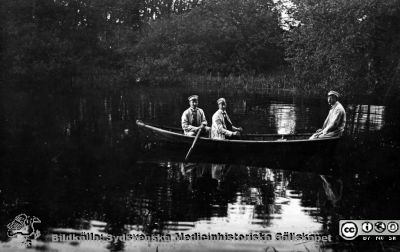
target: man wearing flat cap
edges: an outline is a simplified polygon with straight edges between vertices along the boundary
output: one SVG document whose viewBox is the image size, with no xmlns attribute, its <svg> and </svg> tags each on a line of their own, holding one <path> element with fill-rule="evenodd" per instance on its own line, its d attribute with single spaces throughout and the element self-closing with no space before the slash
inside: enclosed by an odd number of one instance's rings
<svg viewBox="0 0 400 252">
<path fill-rule="evenodd" d="M 343 134 L 346 122 L 346 113 L 343 107 L 339 102 L 338 99 L 341 95 L 335 91 L 328 91 L 328 102 L 331 108 L 322 128 L 317 130 L 316 133 L 311 136 L 310 139 L 314 139 L 321 138 L 341 136 Z"/>
<path fill-rule="evenodd" d="M 204 131 L 202 132 L 209 132 L 211 127 L 207 127 L 207 121 L 203 110 L 199 108 L 198 107 L 198 97 L 197 95 L 193 95 L 189 97 L 188 98 L 190 107 L 186 110 L 183 113 L 181 119 L 181 124 L 185 135 L 190 136 L 195 136 L 202 126 L 204 127 Z"/>
<path fill-rule="evenodd" d="M 234 138 L 240 136 L 240 132 L 242 131 L 242 127 L 234 127 L 226 111 L 226 100 L 223 98 L 219 98 L 217 102 L 219 108 L 214 114 L 212 118 L 211 137 L 211 138 L 215 139 L 219 139 Z"/>
</svg>

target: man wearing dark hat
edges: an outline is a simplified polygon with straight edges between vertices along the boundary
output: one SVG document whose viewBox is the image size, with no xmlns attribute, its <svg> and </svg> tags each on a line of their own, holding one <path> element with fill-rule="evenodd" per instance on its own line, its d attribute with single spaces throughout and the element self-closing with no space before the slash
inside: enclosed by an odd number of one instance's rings
<svg viewBox="0 0 400 252">
<path fill-rule="evenodd" d="M 214 114 L 212 118 L 211 138 L 215 139 L 219 139 L 234 138 L 235 136 L 239 136 L 242 129 L 241 127 L 234 127 L 226 111 L 226 100 L 223 98 L 219 98 L 217 102 L 219 108 Z"/>
<path fill-rule="evenodd" d="M 328 102 L 331 108 L 322 128 L 317 130 L 316 133 L 311 136 L 310 139 L 314 139 L 321 138 L 341 136 L 344 131 L 345 126 L 346 122 L 346 113 L 343 107 L 338 100 L 339 96 L 340 96 L 338 92 L 334 91 L 328 91 Z"/>
<path fill-rule="evenodd" d="M 195 136 L 197 132 L 201 127 L 203 124 L 204 126 L 204 132 L 209 132 L 210 128 L 210 127 L 205 126 L 207 125 L 207 121 L 203 110 L 199 108 L 198 107 L 198 97 L 197 95 L 193 95 L 189 97 L 188 98 L 190 106 L 187 110 L 184 111 L 182 115 L 181 120 L 182 129 L 184 130 L 184 134 L 190 136 Z"/>
</svg>

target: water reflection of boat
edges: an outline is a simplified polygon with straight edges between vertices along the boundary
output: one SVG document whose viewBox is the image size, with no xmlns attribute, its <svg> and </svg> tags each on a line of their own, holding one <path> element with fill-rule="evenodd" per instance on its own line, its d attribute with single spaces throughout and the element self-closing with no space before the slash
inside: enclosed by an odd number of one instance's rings
<svg viewBox="0 0 400 252">
<path fill-rule="evenodd" d="M 200 137 L 196 144 L 196 149 L 202 153 L 239 153 L 242 155 L 251 153 L 252 154 L 267 156 L 295 154 L 296 155 L 312 155 L 324 152 L 331 151 L 336 145 L 340 137 L 310 140 L 308 139 L 311 134 L 278 135 L 276 134 L 255 134 L 242 136 L 240 140 L 218 140 L 202 137 Z M 138 120 L 136 123 L 148 142 L 157 144 L 159 143 L 188 149 L 193 142 L 194 137 L 184 135 L 180 132 L 171 128 L 149 125 Z"/>
</svg>

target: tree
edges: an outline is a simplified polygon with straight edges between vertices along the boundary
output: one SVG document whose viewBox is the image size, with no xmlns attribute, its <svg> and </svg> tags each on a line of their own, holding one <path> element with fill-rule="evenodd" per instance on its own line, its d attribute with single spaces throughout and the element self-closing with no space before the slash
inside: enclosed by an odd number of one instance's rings
<svg viewBox="0 0 400 252">
<path fill-rule="evenodd" d="M 264 73 L 277 68 L 283 64 L 282 32 L 278 13 L 273 2 L 268 0 L 210 0 L 204 2 L 199 6 L 186 13 L 179 15 L 172 15 L 168 18 L 164 18 L 151 22 L 143 37 L 138 44 L 135 51 L 138 58 L 139 73 L 145 78 L 149 78 L 155 74 L 162 76 L 185 73 L 214 73 L 231 74 L 252 72 L 257 73 Z"/>
<path fill-rule="evenodd" d="M 156 19 L 166 18 L 172 15 L 186 13 L 201 3 L 201 0 L 182 0 L 178 1 L 166 0 L 42 0 L 5 0 L 0 2 L 2 18 L 1 41 L 2 71 L 4 79 L 24 80 L 29 83 L 46 83 L 46 80 L 68 80 L 76 77 L 83 78 L 104 74 L 120 76 L 128 73 L 127 69 L 132 63 L 132 49 L 141 37 L 141 31 L 143 26 Z"/>
<path fill-rule="evenodd" d="M 383 1 L 375 0 L 356 0 L 352 1 L 342 0 L 295 0 L 293 5 L 288 11 L 293 19 L 298 20 L 298 25 L 292 27 L 285 35 L 287 61 L 291 63 L 300 86 L 306 89 L 315 87 L 324 88 L 334 88 L 342 90 L 355 92 L 364 91 L 377 91 L 390 84 L 394 73 L 398 72 L 399 60 L 400 32 L 399 34 L 400 6 L 398 0 Z"/>
</svg>

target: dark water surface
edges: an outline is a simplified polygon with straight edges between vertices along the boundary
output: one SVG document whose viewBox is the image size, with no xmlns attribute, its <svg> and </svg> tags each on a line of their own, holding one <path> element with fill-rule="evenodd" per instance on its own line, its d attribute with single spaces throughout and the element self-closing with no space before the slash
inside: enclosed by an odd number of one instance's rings
<svg viewBox="0 0 400 252">
<path fill-rule="evenodd" d="M 181 113 L 187 108 L 187 96 L 194 93 L 200 95 L 200 107 L 204 109 L 209 123 L 216 108 L 216 99 L 222 96 L 227 99 L 230 116 L 236 125 L 243 127 L 247 133 L 272 133 L 287 134 L 312 132 L 321 126 L 329 109 L 325 98 L 307 98 L 287 93 L 261 94 L 234 91 L 190 90 L 165 88 L 153 89 L 143 88 L 123 91 L 64 94 L 43 94 L 23 92 L 3 92 L 1 109 L 0 228 L 0 251 L 23 249 L 20 238 L 8 238 L 6 225 L 21 213 L 38 217 L 42 222 L 34 225 L 42 233 L 31 249 L 70 251 L 231 251 L 312 251 L 319 250 L 336 251 L 399 248 L 398 243 L 390 242 L 381 243 L 345 242 L 338 238 L 338 220 L 343 219 L 399 219 L 400 110 L 398 100 L 369 98 L 343 100 L 348 120 L 346 134 L 332 155 L 334 159 L 329 164 L 314 162 L 297 163 L 294 168 L 279 164 L 268 166 L 255 166 L 243 163 L 212 164 L 204 162 L 184 164 L 169 156 L 143 150 L 135 123 L 137 119 L 162 125 L 179 126 Z M 133 234 L 218 233 L 247 234 L 251 233 L 274 234 L 281 232 L 332 234 L 333 241 L 329 243 L 282 241 L 187 241 L 172 242 L 126 241 L 107 241 L 51 242 L 52 234 L 79 234 L 83 232 L 114 235 Z"/>
</svg>

